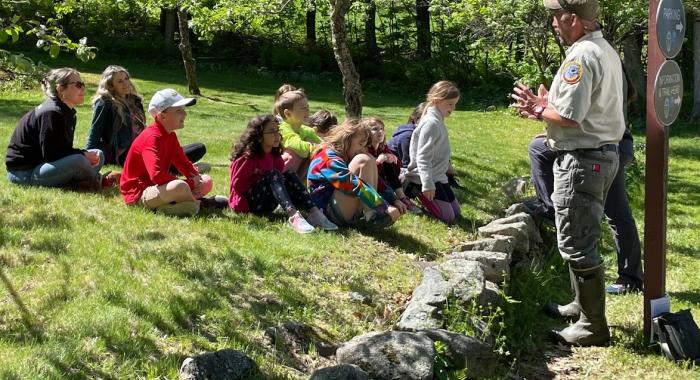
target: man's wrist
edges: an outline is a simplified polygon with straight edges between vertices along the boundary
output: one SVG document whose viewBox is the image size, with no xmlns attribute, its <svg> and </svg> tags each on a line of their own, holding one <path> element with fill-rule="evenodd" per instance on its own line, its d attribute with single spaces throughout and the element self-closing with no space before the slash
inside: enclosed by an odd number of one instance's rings
<svg viewBox="0 0 700 380">
<path fill-rule="evenodd" d="M 547 107 L 543 105 L 539 105 L 535 107 L 534 112 L 534 116 L 535 116 L 537 120 L 543 120 L 543 116 L 542 115 L 544 111 L 545 111 Z"/>
</svg>

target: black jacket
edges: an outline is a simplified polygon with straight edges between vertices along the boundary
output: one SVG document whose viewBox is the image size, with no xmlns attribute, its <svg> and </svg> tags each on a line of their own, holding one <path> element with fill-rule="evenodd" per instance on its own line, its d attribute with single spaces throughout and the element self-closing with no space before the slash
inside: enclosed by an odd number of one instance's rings
<svg viewBox="0 0 700 380">
<path fill-rule="evenodd" d="M 76 111 L 68 106 L 57 98 L 47 98 L 43 103 L 24 115 L 18 123 L 13 133 L 8 147 L 5 161 L 7 170 L 30 170 L 43 163 L 52 162 L 67 156 L 84 152 L 84 150 L 73 148 L 73 141 L 76 122 Z"/>
</svg>

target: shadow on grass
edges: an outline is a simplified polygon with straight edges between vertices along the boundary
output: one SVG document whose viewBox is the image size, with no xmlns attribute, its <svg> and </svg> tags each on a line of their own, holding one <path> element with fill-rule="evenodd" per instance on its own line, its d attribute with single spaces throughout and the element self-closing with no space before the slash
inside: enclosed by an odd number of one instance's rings
<svg viewBox="0 0 700 380">
<path fill-rule="evenodd" d="M 18 310 L 25 330 L 23 331 L 16 331 L 14 337 L 9 339 L 10 341 L 19 338 L 20 341 L 24 340 L 31 341 L 43 341 L 45 337 L 43 329 L 40 323 L 26 306 L 19 294 L 5 273 L 2 267 L 0 267 L 0 280 L 10 295 Z M 10 330 L 3 329 L 0 336 L 5 336 L 8 332 L 12 334 Z"/>
<path fill-rule="evenodd" d="M 675 299 L 700 306 L 700 289 L 696 289 L 691 291 L 673 292 L 668 292 L 672 299 Z"/>
<path fill-rule="evenodd" d="M 431 261 L 436 259 L 439 254 L 430 246 L 416 239 L 409 235 L 404 234 L 397 231 L 396 227 L 391 227 L 378 230 L 359 230 L 363 235 L 370 236 L 380 242 L 385 243 L 406 253 L 413 254 L 417 256 Z M 349 233 L 353 230 L 347 229 L 342 229 L 341 234 Z"/>
<path fill-rule="evenodd" d="M 686 245 L 682 245 L 673 243 L 669 243 L 668 246 L 669 251 L 678 254 L 688 257 L 696 257 L 700 256 L 700 250 L 696 247 Z M 695 230 L 697 231 L 698 229 L 696 226 Z"/>
</svg>

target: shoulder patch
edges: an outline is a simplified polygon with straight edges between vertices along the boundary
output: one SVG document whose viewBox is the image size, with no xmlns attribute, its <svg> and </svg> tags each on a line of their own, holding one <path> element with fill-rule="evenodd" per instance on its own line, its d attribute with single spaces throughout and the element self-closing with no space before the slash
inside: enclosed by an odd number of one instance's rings
<svg viewBox="0 0 700 380">
<path fill-rule="evenodd" d="M 583 76 L 583 66 L 578 62 L 572 61 L 565 63 L 565 64 L 562 70 L 562 77 L 563 81 L 569 84 L 575 84 L 579 82 Z"/>
</svg>

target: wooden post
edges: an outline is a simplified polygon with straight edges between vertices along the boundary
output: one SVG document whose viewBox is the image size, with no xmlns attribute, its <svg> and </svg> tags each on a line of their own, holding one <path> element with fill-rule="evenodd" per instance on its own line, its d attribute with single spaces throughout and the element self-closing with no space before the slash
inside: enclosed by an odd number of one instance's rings
<svg viewBox="0 0 700 380">
<path fill-rule="evenodd" d="M 656 32 L 656 16 L 660 0 L 649 0 L 649 17 L 647 79 L 646 127 L 645 214 L 644 251 L 644 270 L 645 274 L 644 293 L 644 332 L 647 339 L 651 336 L 651 313 L 650 300 L 665 296 L 666 249 L 667 207 L 668 140 L 669 135 L 668 129 L 661 124 L 655 115 L 654 96 L 654 85 L 655 79 L 661 65 L 665 60 L 658 43 Z"/>
</svg>

